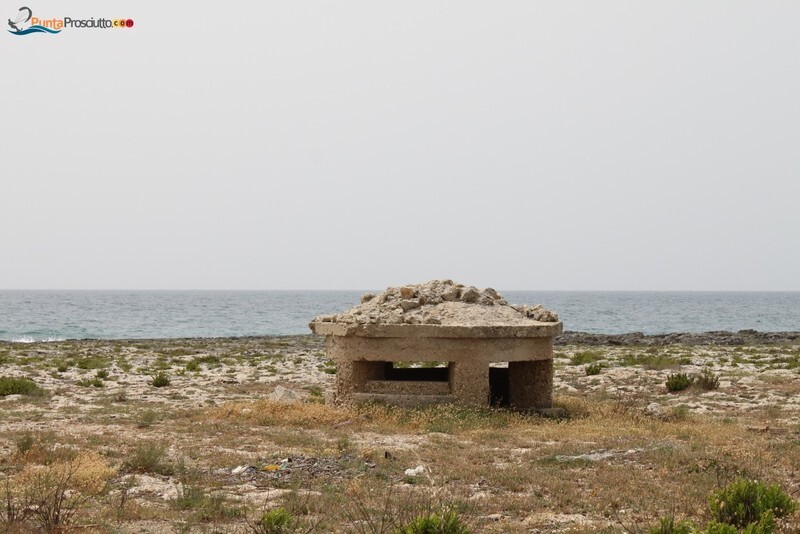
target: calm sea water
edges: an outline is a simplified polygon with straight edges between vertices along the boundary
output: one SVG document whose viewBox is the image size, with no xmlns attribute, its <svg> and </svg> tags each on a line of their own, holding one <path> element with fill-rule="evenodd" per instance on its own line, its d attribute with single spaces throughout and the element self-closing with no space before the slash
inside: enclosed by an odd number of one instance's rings
<svg viewBox="0 0 800 534">
<path fill-rule="evenodd" d="M 0 291 L 0 341 L 31 341 L 94 338 L 104 339 L 249 336 L 310 333 L 307 324 L 314 316 L 342 311 L 358 303 L 361 291 Z M 632 332 L 657 333 L 752 329 L 764 331 L 800 331 L 800 292 L 598 292 L 500 291 L 512 303 L 542 304 L 558 312 L 567 330 L 601 333 L 623 333 Z"/>
</svg>

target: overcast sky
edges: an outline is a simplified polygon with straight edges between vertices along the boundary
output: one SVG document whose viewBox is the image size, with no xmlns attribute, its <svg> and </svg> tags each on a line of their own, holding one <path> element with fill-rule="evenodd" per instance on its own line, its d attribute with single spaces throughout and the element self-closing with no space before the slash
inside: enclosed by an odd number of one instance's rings
<svg viewBox="0 0 800 534">
<path fill-rule="evenodd" d="M 800 2 L 695 2 L 377 1 L 191 2 L 37 1 L 28 5 L 39 18 L 134 18 L 131 30 L 65 29 L 60 35 L 0 35 L 2 121 L 0 140 L 0 288 L 307 289 L 377 288 L 438 277 L 507 289 L 800 290 Z M 2 1 L 0 20 L 16 17 L 23 0 Z"/>
</svg>

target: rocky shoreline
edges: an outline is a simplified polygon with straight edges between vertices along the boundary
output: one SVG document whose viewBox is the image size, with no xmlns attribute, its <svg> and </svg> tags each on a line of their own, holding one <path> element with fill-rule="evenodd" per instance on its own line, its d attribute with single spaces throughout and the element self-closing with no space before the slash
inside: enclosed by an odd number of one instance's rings
<svg viewBox="0 0 800 534">
<path fill-rule="evenodd" d="M 687 345 L 720 345 L 725 346 L 748 345 L 768 345 L 800 342 L 800 331 L 773 332 L 750 330 L 740 330 L 738 331 L 712 331 L 696 333 L 688 332 L 678 332 L 659 334 L 645 334 L 641 332 L 614 334 L 591 333 L 576 331 L 567 331 L 555 338 L 554 343 L 559 346 L 574 345 L 605 346 L 637 345 L 646 346 Z M 122 343 L 153 342 L 175 342 L 186 341 L 225 342 L 271 340 L 285 338 L 316 337 L 312 334 L 302 334 L 298 335 L 276 335 L 175 338 L 107 339 L 73 339 L 54 341 L 28 343 L 0 340 L 0 346 L 23 345 L 46 345 L 68 342 L 118 342 Z"/>
<path fill-rule="evenodd" d="M 639 332 L 620 334 L 604 334 L 570 331 L 566 331 L 554 340 L 556 345 L 581 345 L 604 346 L 633 345 L 655 346 L 674 345 L 722 345 L 727 346 L 776 344 L 791 343 L 800 340 L 800 332 L 796 331 L 786 332 L 762 332 L 754 330 L 740 330 L 736 332 L 728 331 L 713 331 L 698 333 L 677 333 L 655 334 L 649 335 Z"/>
</svg>

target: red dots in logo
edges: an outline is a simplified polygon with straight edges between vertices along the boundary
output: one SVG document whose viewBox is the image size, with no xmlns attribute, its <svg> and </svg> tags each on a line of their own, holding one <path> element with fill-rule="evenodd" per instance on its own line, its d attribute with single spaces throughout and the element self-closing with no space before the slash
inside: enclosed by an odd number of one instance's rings
<svg viewBox="0 0 800 534">
<path fill-rule="evenodd" d="M 134 26 L 134 22 L 133 19 L 127 19 L 125 22 L 125 26 L 128 28 L 132 28 Z"/>
</svg>

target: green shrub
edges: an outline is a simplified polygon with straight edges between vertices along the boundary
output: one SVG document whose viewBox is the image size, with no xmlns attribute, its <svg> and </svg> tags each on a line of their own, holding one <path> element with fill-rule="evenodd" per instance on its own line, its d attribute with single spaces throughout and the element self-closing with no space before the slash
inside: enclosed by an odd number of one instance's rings
<svg viewBox="0 0 800 534">
<path fill-rule="evenodd" d="M 739 534 L 739 529 L 730 525 L 722 523 L 718 523 L 713 521 L 708 524 L 705 530 L 701 531 L 701 534 Z"/>
<path fill-rule="evenodd" d="M 701 374 L 697 376 L 695 380 L 695 384 L 702 389 L 707 390 L 713 390 L 719 388 L 719 375 L 714 374 L 713 372 L 708 369 L 704 369 Z"/>
<path fill-rule="evenodd" d="M 749 532 L 772 532 L 773 517 L 781 517 L 791 514 L 797 507 L 796 503 L 776 485 L 768 486 L 758 481 L 740 478 L 727 486 L 710 495 L 708 501 L 711 514 L 715 521 L 741 528 L 754 528 Z"/>
<path fill-rule="evenodd" d="M 76 366 L 80 369 L 86 370 L 95 369 L 99 369 L 109 366 L 109 360 L 96 356 L 88 356 L 79 359 L 76 363 Z"/>
<path fill-rule="evenodd" d="M 416 518 L 398 530 L 398 534 L 469 534 L 470 531 L 455 512 L 449 512 L 444 515 L 434 513 Z"/>
<path fill-rule="evenodd" d="M 109 376 L 109 371 L 105 369 L 101 369 L 96 372 L 96 378 L 103 380 L 107 379 Z"/>
<path fill-rule="evenodd" d="M 757 523 L 753 523 L 742 529 L 739 529 L 731 525 L 714 521 L 710 522 L 701 534 L 772 534 L 775 527 L 773 518 L 771 514 L 767 514 Z"/>
<path fill-rule="evenodd" d="M 123 467 L 128 471 L 142 473 L 153 473 L 165 475 L 171 475 L 176 471 L 171 464 L 163 461 L 166 450 L 165 446 L 155 443 L 150 443 L 146 442 L 139 445 L 133 450 L 128 459 L 124 462 Z"/>
<path fill-rule="evenodd" d="M 65 362 L 59 362 L 57 365 L 56 370 L 60 373 L 66 372 L 69 368 L 69 365 Z"/>
<path fill-rule="evenodd" d="M 99 378 L 96 377 L 91 379 L 85 378 L 87 379 L 82 379 L 76 383 L 78 386 L 85 387 L 95 387 L 100 388 L 104 387 L 103 381 Z"/>
<path fill-rule="evenodd" d="M 603 353 L 595 351 L 581 351 L 575 353 L 570 359 L 570 365 L 579 365 L 593 363 L 604 358 Z"/>
<path fill-rule="evenodd" d="M 26 395 L 32 395 L 41 392 L 41 389 L 31 380 L 27 378 L 7 377 L 0 377 L 0 397 L 4 396 L 17 394 Z"/>
<path fill-rule="evenodd" d="M 676 522 L 673 517 L 665 517 L 660 520 L 660 525 L 650 528 L 650 534 L 692 534 L 695 530 L 692 524 L 686 521 Z"/>
<path fill-rule="evenodd" d="M 186 363 L 186 370 L 189 371 L 193 372 L 200 371 L 201 367 L 199 362 L 195 359 L 194 359 Z"/>
<path fill-rule="evenodd" d="M 36 442 L 34 436 L 30 434 L 24 434 L 14 441 L 19 455 L 23 455 L 33 448 Z"/>
<path fill-rule="evenodd" d="M 675 373 L 669 375 L 666 381 L 666 386 L 669 392 L 674 392 L 684 390 L 688 388 L 693 384 L 694 380 L 691 376 L 690 378 L 686 373 Z"/>
<path fill-rule="evenodd" d="M 593 363 L 586 366 L 585 371 L 586 376 L 590 376 L 599 375 L 601 371 L 604 366 L 600 363 Z"/>
<path fill-rule="evenodd" d="M 152 386 L 157 387 L 165 387 L 170 385 L 171 381 L 169 375 L 162 371 L 153 376 L 152 383 L 151 381 Z"/>
<path fill-rule="evenodd" d="M 667 354 L 641 353 L 639 354 L 625 354 L 619 361 L 619 365 L 624 366 L 635 366 L 640 365 L 647 369 L 654 370 L 660 370 L 672 368 L 682 365 L 688 365 L 692 363 L 690 357 L 681 357 Z"/>
<path fill-rule="evenodd" d="M 282 507 L 278 507 L 268 511 L 263 514 L 253 530 L 266 534 L 280 534 L 289 533 L 293 531 L 296 523 L 291 514 Z"/>
</svg>

